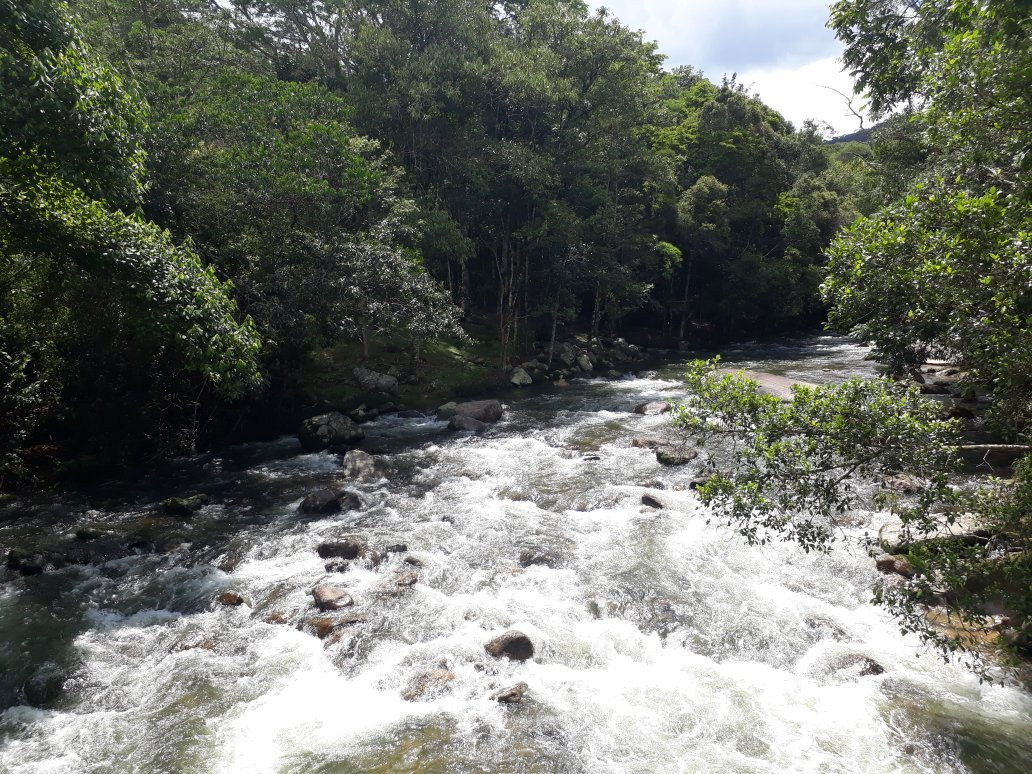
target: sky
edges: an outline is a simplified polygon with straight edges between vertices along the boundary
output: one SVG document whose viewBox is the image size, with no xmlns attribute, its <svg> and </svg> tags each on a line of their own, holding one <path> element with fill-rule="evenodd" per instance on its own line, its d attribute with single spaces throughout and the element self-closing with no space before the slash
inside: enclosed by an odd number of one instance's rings
<svg viewBox="0 0 1032 774">
<path fill-rule="evenodd" d="M 852 81 L 837 61 L 843 47 L 825 26 L 831 0 L 587 0 L 591 8 L 606 7 L 627 26 L 643 31 L 645 40 L 657 41 L 659 53 L 667 55 L 666 68 L 687 64 L 701 70 L 710 80 L 719 83 L 722 76 L 737 73 L 740 82 L 799 127 L 807 117 L 828 122 L 836 135 L 858 130 L 859 122 L 849 111 L 845 98 L 823 87 L 831 87 L 845 94 L 852 94 Z"/>
</svg>

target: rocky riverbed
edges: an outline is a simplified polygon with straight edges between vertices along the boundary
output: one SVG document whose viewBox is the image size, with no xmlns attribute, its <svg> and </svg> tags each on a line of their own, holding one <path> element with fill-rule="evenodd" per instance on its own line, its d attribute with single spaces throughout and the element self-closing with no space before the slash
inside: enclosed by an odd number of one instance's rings
<svg viewBox="0 0 1032 774">
<path fill-rule="evenodd" d="M 1022 771 L 1032 759 L 1032 697 L 1017 685 L 983 685 L 959 664 L 945 664 L 904 636 L 868 599 L 881 573 L 859 543 L 888 521 L 884 514 L 859 512 L 845 532 L 857 542 L 829 555 L 809 555 L 788 544 L 752 548 L 712 523 L 691 490 L 699 463 L 662 464 L 656 450 L 670 440 L 662 404 L 679 397 L 678 363 L 612 380 L 570 370 L 565 389 L 545 381 L 498 395 L 499 406 L 445 407 L 440 416 L 387 411 L 357 424 L 362 436 L 326 444 L 320 426 L 352 433 L 346 421 L 316 422 L 306 452 L 294 436 L 185 462 L 147 480 L 6 505 L 0 545 L 26 547 L 0 589 L 0 770 L 34 771 L 564 771 Z M 871 372 L 863 349 L 843 340 L 818 338 L 725 352 L 733 365 L 817 383 Z M 481 424 L 456 428 L 456 416 Z"/>
</svg>

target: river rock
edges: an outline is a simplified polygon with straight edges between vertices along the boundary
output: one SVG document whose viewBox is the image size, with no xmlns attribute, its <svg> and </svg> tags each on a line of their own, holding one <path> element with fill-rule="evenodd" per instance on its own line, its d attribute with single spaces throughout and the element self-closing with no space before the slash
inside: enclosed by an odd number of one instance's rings
<svg viewBox="0 0 1032 774">
<path fill-rule="evenodd" d="M 545 547 L 539 546 L 532 546 L 523 549 L 520 554 L 518 560 L 520 566 L 526 568 L 537 565 L 553 568 L 559 566 L 561 562 L 557 553 Z"/>
<path fill-rule="evenodd" d="M 876 566 L 879 571 L 888 574 L 896 574 L 908 578 L 914 576 L 914 570 L 910 562 L 906 556 L 900 555 L 883 554 L 876 558 Z"/>
<path fill-rule="evenodd" d="M 465 431 L 475 433 L 480 433 L 487 429 L 489 426 L 486 422 L 480 421 L 471 417 L 460 415 L 455 415 L 450 418 L 448 426 L 449 430 L 456 431 Z"/>
<path fill-rule="evenodd" d="M 351 419 L 338 412 L 330 412 L 304 420 L 298 433 L 298 437 L 304 450 L 309 452 L 327 449 L 356 442 L 364 438 L 364 431 Z"/>
<path fill-rule="evenodd" d="M 324 559 L 330 558 L 355 559 L 369 552 L 367 543 L 357 535 L 347 535 L 335 541 L 323 542 L 317 546 L 317 554 Z"/>
<path fill-rule="evenodd" d="M 238 593 L 229 591 L 218 594 L 217 601 L 220 605 L 229 606 L 242 606 L 245 602 L 244 598 Z"/>
<path fill-rule="evenodd" d="M 882 477 L 882 484 L 888 489 L 906 494 L 916 494 L 923 490 L 927 483 L 915 476 L 904 474 L 892 474 Z"/>
<path fill-rule="evenodd" d="M 683 446 L 667 445 L 656 447 L 655 452 L 657 460 L 660 464 L 668 466 L 678 466 L 687 464 L 698 457 L 698 453 L 696 450 L 687 448 Z"/>
<path fill-rule="evenodd" d="M 407 587 L 415 585 L 419 579 L 418 573 L 414 572 L 407 572 L 398 576 L 395 582 L 398 587 Z"/>
<path fill-rule="evenodd" d="M 654 401 L 640 404 L 634 407 L 633 413 L 642 415 L 654 415 L 666 413 L 670 411 L 672 407 L 668 402 L 662 401 Z"/>
<path fill-rule="evenodd" d="M 718 372 L 723 375 L 730 374 L 737 374 L 757 383 L 759 393 L 777 397 L 783 402 L 791 401 L 793 397 L 792 388 L 796 386 L 810 388 L 818 386 L 815 384 L 765 372 L 749 371 L 732 368 L 723 368 Z"/>
<path fill-rule="evenodd" d="M 937 521 L 927 532 L 921 533 L 911 530 L 911 535 L 906 535 L 903 523 L 899 520 L 888 521 L 879 529 L 878 542 L 883 550 L 891 554 L 900 554 L 911 546 L 943 540 L 951 540 L 967 543 L 975 543 L 988 536 L 982 524 L 972 514 L 959 514 L 950 522 L 950 514 L 936 514 Z"/>
<path fill-rule="evenodd" d="M 368 620 L 368 616 L 360 613 L 354 613 L 336 617 L 324 616 L 311 617 L 305 620 L 298 628 L 307 628 L 320 639 L 325 639 L 338 630 L 346 626 Z"/>
<path fill-rule="evenodd" d="M 523 661 L 532 658 L 534 654 L 534 645 L 527 635 L 517 630 L 510 630 L 494 638 L 485 644 L 485 649 L 492 657 L 499 658 L 504 656 L 511 660 Z"/>
<path fill-rule="evenodd" d="M 518 368 L 514 369 L 510 377 L 510 383 L 516 386 L 525 386 L 533 384 L 533 379 L 527 371 L 522 367 Z"/>
<path fill-rule="evenodd" d="M 413 678 L 409 685 L 402 693 L 402 697 L 407 701 L 416 701 L 430 694 L 438 694 L 444 691 L 449 684 L 455 679 L 455 675 L 450 671 L 445 669 L 436 669 L 429 672 L 422 673 Z"/>
<path fill-rule="evenodd" d="M 35 554 L 19 549 L 11 549 L 8 554 L 7 561 L 7 565 L 9 569 L 19 572 L 23 575 L 36 575 L 41 574 L 45 571 L 46 563 L 44 557 L 40 554 Z"/>
<path fill-rule="evenodd" d="M 366 452 L 357 449 L 348 451 L 344 456 L 342 463 L 342 471 L 347 477 L 366 480 L 380 478 L 380 473 L 376 457 Z"/>
<path fill-rule="evenodd" d="M 594 365 L 589 357 L 585 354 L 582 354 L 577 357 L 576 362 L 577 366 L 584 372 L 589 372 L 594 369 Z"/>
<path fill-rule="evenodd" d="M 389 545 L 385 548 L 385 553 L 403 553 L 407 552 L 408 548 L 407 544 L 401 543 Z"/>
<path fill-rule="evenodd" d="M 452 411 L 453 415 L 464 416 L 477 420 L 481 422 L 492 423 L 498 421 L 502 416 L 504 411 L 501 401 L 490 399 L 488 400 L 473 401 L 455 404 Z"/>
<path fill-rule="evenodd" d="M 169 498 L 163 501 L 162 506 L 164 511 L 170 515 L 181 517 L 188 517 L 201 510 L 211 499 L 205 494 L 198 494 L 183 498 L 175 497 Z"/>
<path fill-rule="evenodd" d="M 399 383 L 397 377 L 389 374 L 385 374 L 361 367 L 357 367 L 352 371 L 361 389 L 371 392 L 382 392 L 392 394 L 398 393 Z"/>
<path fill-rule="evenodd" d="M 660 498 L 652 494 L 647 493 L 641 496 L 641 503 L 646 506 L 659 509 L 666 507 Z"/>
<path fill-rule="evenodd" d="M 505 703 L 509 704 L 522 702 L 529 687 L 527 683 L 522 681 L 514 685 L 495 692 L 490 695 L 490 699 L 501 703 Z"/>
<path fill-rule="evenodd" d="M 311 591 L 315 603 L 320 610 L 327 611 L 339 610 L 354 604 L 354 601 L 347 591 L 341 588 L 329 585 L 321 584 L 314 587 Z"/>
<path fill-rule="evenodd" d="M 631 439 L 631 447 L 636 448 L 656 449 L 661 446 L 669 445 L 667 440 L 658 436 L 638 436 Z"/>
<path fill-rule="evenodd" d="M 362 504 L 360 498 L 354 493 L 343 490 L 326 488 L 308 494 L 302 501 L 299 506 L 300 511 L 307 514 L 326 514 L 359 509 Z"/>
</svg>

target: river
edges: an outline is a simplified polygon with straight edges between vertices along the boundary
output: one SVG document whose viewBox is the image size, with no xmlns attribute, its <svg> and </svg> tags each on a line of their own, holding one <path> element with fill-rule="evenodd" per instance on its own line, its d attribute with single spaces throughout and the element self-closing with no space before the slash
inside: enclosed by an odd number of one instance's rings
<svg viewBox="0 0 1032 774">
<path fill-rule="evenodd" d="M 8 574 L 0 590 L 0 772 L 40 772 L 1022 772 L 1032 770 L 1032 696 L 1015 684 L 985 685 L 963 667 L 926 652 L 868 599 L 878 574 L 864 551 L 847 541 L 829 555 L 807 554 L 787 543 L 753 548 L 714 523 L 686 486 L 697 468 L 661 468 L 649 450 L 629 447 L 631 436 L 661 432 L 669 419 L 630 413 L 636 403 L 680 395 L 678 361 L 619 380 L 576 379 L 569 388 L 507 393 L 507 415 L 484 436 L 450 435 L 437 420 L 385 417 L 366 425 L 366 447 L 385 451 L 383 479 L 355 485 L 364 507 L 346 514 L 304 519 L 295 510 L 304 493 L 340 479 L 340 456 L 302 453 L 293 438 L 238 447 L 131 485 L 20 503 L 28 515 L 0 526 L 0 544 L 44 529 L 58 536 L 82 524 L 168 523 L 154 513 L 169 494 L 205 492 L 214 500 L 191 519 L 176 523 L 181 538 L 170 553 L 147 553 L 23 578 Z M 872 373 L 865 349 L 843 339 L 818 337 L 726 351 L 734 364 L 819 382 Z M 309 590 L 320 581 L 346 586 L 364 619 L 344 628 L 338 641 L 321 640 L 293 624 L 315 614 Z M 329 574 L 314 547 L 343 533 L 362 534 L 374 548 L 406 544 L 377 567 L 361 561 Z M 530 662 L 496 661 L 483 650 L 489 638 L 512 627 L 529 635 L 537 651 Z M 524 703 L 506 705 L 489 696 L 522 680 L 528 687 Z M 448 675 L 411 700 L 402 697 L 427 674 Z M 642 506 L 642 493 L 661 485 L 666 509 Z M 214 602 L 226 590 L 241 594 L 246 604 L 228 607 Z M 885 516 L 872 513 L 848 533 L 856 536 Z M 415 586 L 397 586 L 401 571 L 419 572 Z M 866 657 L 885 672 L 861 675 Z"/>
</svg>

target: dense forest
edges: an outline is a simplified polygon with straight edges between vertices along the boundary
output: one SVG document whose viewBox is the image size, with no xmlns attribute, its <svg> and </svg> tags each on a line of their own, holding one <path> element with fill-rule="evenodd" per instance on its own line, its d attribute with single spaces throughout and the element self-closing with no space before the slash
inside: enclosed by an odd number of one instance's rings
<svg viewBox="0 0 1032 774">
<path fill-rule="evenodd" d="M 0 422 L 5 482 L 14 481 L 40 462 L 79 457 L 101 464 L 153 459 L 224 441 L 256 405 L 294 405 L 314 351 L 344 342 L 355 365 L 388 339 L 418 367 L 423 344 L 475 330 L 500 372 L 518 363 L 531 341 L 579 330 L 594 335 L 634 331 L 655 341 L 701 343 L 796 329 L 818 323 L 826 311 L 817 294 L 828 243 L 838 228 L 873 210 L 884 189 L 897 189 L 904 160 L 878 167 L 865 144 L 826 145 L 817 125 L 795 128 L 731 78 L 715 85 L 688 67 L 665 72 L 654 46 L 604 12 L 591 13 L 577 0 L 488 3 L 474 1 L 271 2 L 3 0 L 0 24 L 3 152 L 0 292 Z"/>
</svg>

